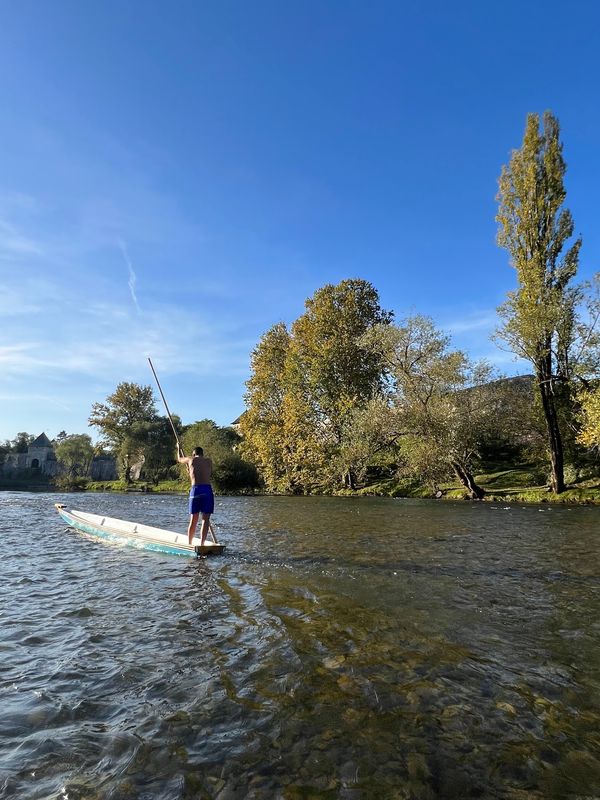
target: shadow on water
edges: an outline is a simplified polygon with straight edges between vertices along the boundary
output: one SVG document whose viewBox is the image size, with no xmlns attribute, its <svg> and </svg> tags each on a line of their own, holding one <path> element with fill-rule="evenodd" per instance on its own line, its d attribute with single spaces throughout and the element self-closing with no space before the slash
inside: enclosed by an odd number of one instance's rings
<svg viewBox="0 0 600 800">
<path fill-rule="evenodd" d="M 69 532 L 47 509 L 59 498 L 4 495 L 1 502 L 0 665 L 0 798 L 73 800 L 228 798 L 558 798 L 600 795 L 600 702 L 598 510 L 497 509 L 439 504 L 295 498 L 218 498 L 218 511 L 228 556 L 196 561 L 109 546 Z M 182 523 L 181 498 L 138 498 L 82 495 L 76 507 L 168 526 Z M 32 526 L 44 531 L 44 559 L 32 558 L 27 541 Z"/>
</svg>

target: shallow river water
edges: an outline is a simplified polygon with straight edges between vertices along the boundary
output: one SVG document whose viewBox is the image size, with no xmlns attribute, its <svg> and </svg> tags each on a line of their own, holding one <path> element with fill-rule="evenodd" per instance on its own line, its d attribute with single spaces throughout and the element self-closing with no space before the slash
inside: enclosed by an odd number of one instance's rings
<svg viewBox="0 0 600 800">
<path fill-rule="evenodd" d="M 215 521 L 227 555 L 198 561 L 101 543 L 66 528 L 52 507 L 59 500 L 74 508 L 183 530 L 187 511 L 184 497 L 104 494 L 60 495 L 0 492 L 0 798 L 71 800 L 176 800 L 180 798 L 416 798 L 600 798 L 600 508 L 479 504 L 377 499 L 291 498 L 217 498 Z"/>
</svg>

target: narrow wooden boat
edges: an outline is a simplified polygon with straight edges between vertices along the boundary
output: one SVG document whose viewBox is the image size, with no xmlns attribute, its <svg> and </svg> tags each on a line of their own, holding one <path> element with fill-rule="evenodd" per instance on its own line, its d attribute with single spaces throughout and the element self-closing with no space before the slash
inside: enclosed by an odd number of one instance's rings
<svg viewBox="0 0 600 800">
<path fill-rule="evenodd" d="M 189 545 L 187 533 L 179 533 L 146 525 L 74 510 L 68 510 L 64 504 L 56 503 L 55 508 L 63 520 L 73 528 L 99 538 L 132 546 L 140 549 L 190 557 L 212 554 L 222 554 L 226 546 L 215 542 L 206 542 L 202 547 L 199 543 Z"/>
</svg>

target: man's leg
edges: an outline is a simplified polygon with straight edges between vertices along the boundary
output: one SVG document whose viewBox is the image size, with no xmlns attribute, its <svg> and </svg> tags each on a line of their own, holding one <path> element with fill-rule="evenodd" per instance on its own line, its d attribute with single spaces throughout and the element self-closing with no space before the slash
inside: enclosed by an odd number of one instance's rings
<svg viewBox="0 0 600 800">
<path fill-rule="evenodd" d="M 188 528 L 188 541 L 189 545 L 191 545 L 197 525 L 198 520 L 199 516 L 199 512 L 195 512 L 197 513 L 190 514 L 190 518 Z"/>
<path fill-rule="evenodd" d="M 201 546 L 204 545 L 206 537 L 208 533 L 209 527 L 210 513 L 202 513 L 202 521 L 200 537 L 201 537 Z"/>
</svg>

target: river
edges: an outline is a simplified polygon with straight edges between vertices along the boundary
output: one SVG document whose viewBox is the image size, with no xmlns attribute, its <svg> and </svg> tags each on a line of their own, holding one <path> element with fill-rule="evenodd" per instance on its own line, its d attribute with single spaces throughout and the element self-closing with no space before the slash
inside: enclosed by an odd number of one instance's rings
<svg viewBox="0 0 600 800">
<path fill-rule="evenodd" d="M 184 497 L 98 494 L 64 495 L 0 492 L 0 798 L 71 800 L 147 800 L 267 798 L 402 798 L 424 800 L 435 798 L 590 798 L 600 796 L 600 508 L 383 499 L 289 498 L 217 498 L 215 521 L 227 555 L 197 561 L 98 542 L 64 527 L 52 504 L 184 530 L 187 511 Z"/>
</svg>

